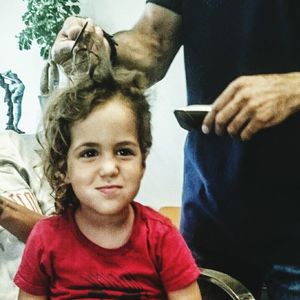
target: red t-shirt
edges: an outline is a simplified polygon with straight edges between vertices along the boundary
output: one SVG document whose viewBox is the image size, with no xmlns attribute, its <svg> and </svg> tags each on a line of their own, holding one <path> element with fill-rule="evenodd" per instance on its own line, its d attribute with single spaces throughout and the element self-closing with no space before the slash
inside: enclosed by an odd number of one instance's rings
<svg viewBox="0 0 300 300">
<path fill-rule="evenodd" d="M 133 231 L 129 240 L 125 245 L 117 249 L 105 249 L 88 240 L 80 231 L 74 220 L 74 215 L 71 211 L 61 216 L 53 216 L 42 220 L 34 228 L 26 244 L 21 264 L 14 280 L 21 289 L 30 294 L 37 295 L 51 295 L 51 299 L 140 299 L 166 299 L 166 293 L 184 288 L 196 280 L 200 273 L 198 268 L 188 248 L 181 235 L 169 220 L 150 208 L 134 202 L 135 218 Z"/>
</svg>

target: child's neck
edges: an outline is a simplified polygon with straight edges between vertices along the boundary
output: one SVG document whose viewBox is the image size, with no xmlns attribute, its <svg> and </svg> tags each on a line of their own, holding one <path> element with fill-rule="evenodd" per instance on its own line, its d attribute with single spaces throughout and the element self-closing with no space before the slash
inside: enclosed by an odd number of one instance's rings
<svg viewBox="0 0 300 300">
<path fill-rule="evenodd" d="M 84 211 L 80 208 L 77 209 L 75 213 L 75 220 L 81 232 L 90 240 L 94 243 L 104 248 L 111 249 L 115 249 L 120 247 L 126 244 L 130 237 L 132 232 L 134 221 L 134 210 L 131 204 L 122 213 L 116 216 L 90 215 Z"/>
</svg>

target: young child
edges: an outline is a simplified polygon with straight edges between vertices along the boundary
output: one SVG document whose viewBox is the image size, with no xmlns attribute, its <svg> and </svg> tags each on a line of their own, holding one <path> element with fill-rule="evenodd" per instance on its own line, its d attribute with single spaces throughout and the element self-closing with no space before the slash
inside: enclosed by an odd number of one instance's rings
<svg viewBox="0 0 300 300">
<path fill-rule="evenodd" d="M 199 271 L 190 252 L 183 239 L 171 222 L 152 209 L 134 201 L 145 170 L 145 162 L 151 143 L 150 118 L 149 105 L 142 90 L 138 86 L 136 78 L 128 79 L 120 79 L 109 76 L 106 80 L 82 79 L 76 86 L 61 91 L 51 100 L 45 117 L 44 128 L 44 159 L 46 175 L 54 192 L 58 214 L 40 221 L 34 228 L 27 242 L 21 264 L 15 278 L 15 282 L 20 288 L 19 299 L 131 299 L 175 299 L 196 300 L 201 298 L 197 282 Z"/>
</svg>

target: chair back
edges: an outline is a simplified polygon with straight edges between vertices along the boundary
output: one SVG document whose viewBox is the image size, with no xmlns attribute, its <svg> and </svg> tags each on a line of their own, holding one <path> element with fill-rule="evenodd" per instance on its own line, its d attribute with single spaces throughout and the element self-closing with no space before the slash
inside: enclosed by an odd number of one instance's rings
<svg viewBox="0 0 300 300">
<path fill-rule="evenodd" d="M 241 283 L 236 279 L 224 273 L 211 269 L 201 268 L 201 274 L 198 280 L 198 282 L 201 292 L 203 300 L 255 300 L 255 299 L 248 289 Z M 177 206 L 164 206 L 159 209 L 160 213 L 170 219 L 177 228 L 179 229 L 181 208 Z"/>
<path fill-rule="evenodd" d="M 174 225 L 178 228 L 179 228 L 180 220 L 180 212 L 181 210 L 179 206 L 164 206 L 159 209 L 159 211 L 160 213 L 170 219 Z"/>
<path fill-rule="evenodd" d="M 198 283 L 201 291 L 202 299 L 205 300 L 255 300 L 254 296 L 250 292 L 243 284 L 236 279 L 226 274 L 212 269 L 200 268 L 202 272 L 198 280 Z"/>
</svg>

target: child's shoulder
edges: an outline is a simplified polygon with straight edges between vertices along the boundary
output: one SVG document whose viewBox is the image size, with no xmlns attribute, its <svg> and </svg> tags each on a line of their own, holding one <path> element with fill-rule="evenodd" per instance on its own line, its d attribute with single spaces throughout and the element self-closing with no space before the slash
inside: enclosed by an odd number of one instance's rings
<svg viewBox="0 0 300 300">
<path fill-rule="evenodd" d="M 156 230 L 163 231 L 170 231 L 177 230 L 175 226 L 173 224 L 168 218 L 164 216 L 154 209 L 150 207 L 137 202 L 135 202 L 134 205 L 138 215 L 140 216 L 140 219 L 152 228 L 155 228 Z"/>
<path fill-rule="evenodd" d="M 36 233 L 36 231 L 42 232 L 46 232 L 50 234 L 51 232 L 56 233 L 58 229 L 59 230 L 65 227 L 66 223 L 68 223 L 69 216 L 68 214 L 65 214 L 61 215 L 53 215 L 42 218 L 41 220 L 37 222 L 33 229 Z"/>
</svg>

